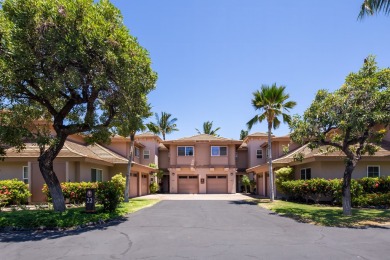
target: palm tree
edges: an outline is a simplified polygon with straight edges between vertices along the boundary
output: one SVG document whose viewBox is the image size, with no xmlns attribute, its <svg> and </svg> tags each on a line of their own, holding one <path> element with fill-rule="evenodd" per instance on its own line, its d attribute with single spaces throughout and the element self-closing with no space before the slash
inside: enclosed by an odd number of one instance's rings
<svg viewBox="0 0 390 260">
<path fill-rule="evenodd" d="M 249 131 L 248 130 L 241 130 L 240 135 L 240 140 L 244 140 L 246 136 L 247 137 L 249 133 Z"/>
<path fill-rule="evenodd" d="M 272 86 L 262 85 L 261 90 L 256 90 L 253 94 L 252 104 L 255 109 L 260 111 L 260 113 L 252 118 L 247 124 L 249 131 L 255 123 L 260 123 L 266 119 L 268 126 L 268 161 L 269 165 L 270 187 L 270 200 L 273 201 L 274 199 L 274 185 L 272 163 L 272 155 L 271 130 L 279 127 L 280 123 L 278 116 L 282 116 L 283 122 L 288 123 L 291 121 L 291 116 L 283 112 L 293 108 L 297 103 L 293 101 L 286 101 L 289 99 L 289 95 L 284 92 L 286 86 L 277 86 L 275 82 Z"/>
<path fill-rule="evenodd" d="M 362 4 L 360 13 L 359 14 L 359 19 L 361 19 L 365 16 L 369 15 L 373 15 L 379 12 L 383 12 L 387 15 L 389 15 L 390 13 L 390 0 L 364 0 L 363 4 Z"/>
<path fill-rule="evenodd" d="M 172 115 L 168 113 L 164 112 L 161 112 L 161 117 L 156 113 L 155 112 L 156 123 L 151 122 L 146 125 L 148 129 L 152 132 L 156 134 L 161 134 L 163 138 L 163 140 L 165 140 L 166 134 L 170 134 L 174 131 L 178 131 L 176 123 L 177 119 L 178 118 L 174 118 L 170 119 Z"/>
<path fill-rule="evenodd" d="M 213 121 L 207 121 L 203 123 L 203 132 L 202 132 L 196 128 L 194 129 L 196 130 L 198 134 L 207 134 L 215 136 L 218 134 L 216 133 L 219 129 L 220 131 L 220 127 L 215 128 L 217 129 L 212 130 L 213 125 Z"/>
</svg>

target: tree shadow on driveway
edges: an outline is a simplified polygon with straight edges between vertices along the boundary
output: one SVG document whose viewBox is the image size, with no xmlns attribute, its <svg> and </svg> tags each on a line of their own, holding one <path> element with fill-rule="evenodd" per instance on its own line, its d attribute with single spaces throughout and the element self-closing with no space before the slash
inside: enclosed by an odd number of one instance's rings
<svg viewBox="0 0 390 260">
<path fill-rule="evenodd" d="M 48 230 L 50 229 L 45 230 L 31 229 L 30 230 L 24 229 L 22 230 L 0 231 L 0 242 L 18 242 L 35 241 L 39 241 L 45 239 L 57 239 L 62 237 L 78 235 L 87 232 L 95 230 L 105 230 L 112 226 L 116 226 L 126 221 L 128 217 L 120 217 L 113 220 L 103 223 L 99 223 L 81 227 L 77 227 L 70 229 L 58 229 Z"/>
</svg>

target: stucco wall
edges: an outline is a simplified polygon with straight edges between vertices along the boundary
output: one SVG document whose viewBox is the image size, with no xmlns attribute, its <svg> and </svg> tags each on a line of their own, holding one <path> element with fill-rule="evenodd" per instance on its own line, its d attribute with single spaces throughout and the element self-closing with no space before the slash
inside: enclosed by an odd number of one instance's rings
<svg viewBox="0 0 390 260">
<path fill-rule="evenodd" d="M 159 158 L 158 163 L 159 161 L 158 167 L 164 169 L 165 169 L 169 168 L 170 164 L 169 152 L 168 150 L 160 150 L 159 153 Z"/>
<path fill-rule="evenodd" d="M 206 143 L 199 143 L 194 146 L 195 150 L 194 149 L 195 157 L 195 165 L 198 166 L 209 166 L 211 162 L 211 164 L 212 164 L 210 156 L 211 152 L 210 144 Z M 179 156 L 178 158 L 178 162 L 183 161 L 182 157 Z M 217 162 L 218 162 L 218 160 L 214 161 Z"/>
<path fill-rule="evenodd" d="M 0 164 L 0 180 L 4 180 L 18 178 L 16 179 L 23 180 L 23 166 L 28 166 L 28 162 L 11 162 L 1 161 Z"/>
<path fill-rule="evenodd" d="M 140 155 L 140 163 L 145 165 L 149 165 L 151 163 L 158 165 L 158 145 L 157 141 L 153 138 L 139 138 L 141 139 L 136 139 L 140 142 L 145 146 L 143 149 L 143 150 Z M 147 150 L 149 151 L 149 159 L 144 159 L 143 155 L 143 151 L 144 151 Z"/>
<path fill-rule="evenodd" d="M 323 178 L 327 179 L 342 178 L 345 168 L 344 162 L 341 158 L 340 161 L 327 161 L 307 163 L 301 165 L 295 166 L 295 178 L 300 180 L 300 170 L 304 168 L 311 168 L 311 174 L 312 178 Z M 356 179 L 360 178 L 367 177 L 367 166 L 380 166 L 380 176 L 390 176 L 390 161 L 365 161 L 363 160 L 358 163 L 352 175 L 352 178 Z"/>
<path fill-rule="evenodd" d="M 83 181 L 87 182 L 91 181 L 91 169 L 93 168 L 97 169 L 101 169 L 103 173 L 103 181 L 106 181 L 110 179 L 109 167 L 97 164 L 89 163 L 85 162 L 81 162 L 80 165 L 80 182 L 84 182 Z"/>
<path fill-rule="evenodd" d="M 266 140 L 261 139 L 263 140 L 253 139 L 252 138 L 248 140 L 247 148 L 248 146 L 248 168 L 254 167 L 254 166 L 262 164 L 266 162 L 266 151 L 259 146 L 264 143 Z M 256 150 L 259 150 L 257 149 L 262 149 L 263 151 L 263 157 L 260 159 L 256 158 Z"/>
<path fill-rule="evenodd" d="M 239 150 L 238 152 L 237 150 L 236 167 L 239 168 L 247 168 L 248 166 L 248 151 L 246 150 Z"/>
</svg>

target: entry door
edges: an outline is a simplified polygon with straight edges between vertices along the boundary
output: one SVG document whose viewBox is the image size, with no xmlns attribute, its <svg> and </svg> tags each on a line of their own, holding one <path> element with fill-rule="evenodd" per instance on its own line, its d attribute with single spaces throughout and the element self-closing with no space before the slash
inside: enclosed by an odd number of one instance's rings
<svg viewBox="0 0 390 260">
<path fill-rule="evenodd" d="M 195 194 L 199 193 L 199 185 L 198 176 L 193 176 L 181 175 L 179 176 L 178 177 L 178 193 L 183 194 Z"/>
<path fill-rule="evenodd" d="M 207 178 L 206 189 L 208 194 L 226 194 L 228 189 L 227 184 L 228 186 L 227 175 L 208 175 Z"/>
</svg>

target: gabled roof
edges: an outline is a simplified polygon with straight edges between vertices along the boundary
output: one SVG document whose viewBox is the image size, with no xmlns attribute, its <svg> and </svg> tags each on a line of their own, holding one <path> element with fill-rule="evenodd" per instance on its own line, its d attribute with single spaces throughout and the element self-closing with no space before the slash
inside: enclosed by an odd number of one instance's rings
<svg viewBox="0 0 390 260">
<path fill-rule="evenodd" d="M 222 143 L 235 144 L 239 145 L 243 142 L 239 140 L 230 139 L 222 137 L 210 135 L 208 134 L 199 134 L 189 137 L 185 137 L 174 140 L 164 141 L 164 145 L 168 145 L 176 143 L 192 143 L 201 142 L 218 143 Z"/>
<path fill-rule="evenodd" d="M 259 138 L 263 139 L 268 138 L 268 133 L 259 132 L 255 132 L 255 133 L 250 134 L 245 137 L 242 142 L 246 143 L 250 139 L 257 138 L 255 139 Z M 273 134 L 272 136 L 274 136 Z"/>
<path fill-rule="evenodd" d="M 92 160 L 96 162 L 110 165 L 119 164 L 128 164 L 128 159 L 98 144 L 92 145 L 84 145 L 80 144 L 70 141 L 65 141 L 64 145 L 57 157 L 58 158 L 72 158 L 87 159 Z M 14 148 L 9 148 L 6 150 L 6 154 L 5 158 L 38 158 L 40 154 L 39 148 L 36 143 L 26 143 L 26 147 L 19 152 Z M 155 169 L 133 162 L 135 164 L 150 171 L 154 171 Z"/>
<path fill-rule="evenodd" d="M 154 138 L 158 140 L 160 142 L 164 141 L 157 135 L 151 132 L 145 132 L 143 133 L 138 134 L 134 137 L 137 139 L 138 138 Z"/>
<path fill-rule="evenodd" d="M 326 149 L 330 146 L 322 146 L 318 148 L 311 150 L 306 143 L 306 145 L 300 147 L 279 158 L 273 160 L 272 162 L 274 166 L 281 167 L 289 165 L 298 164 L 304 162 L 325 159 L 335 160 L 339 160 L 345 158 L 344 152 L 338 150 L 334 151 Z M 373 155 L 363 155 L 362 158 L 375 158 L 390 157 L 390 141 L 382 141 L 381 145 L 379 146 L 379 150 Z M 268 162 L 264 164 L 255 166 L 251 168 L 247 169 L 247 172 L 251 172 L 262 169 L 268 166 Z M 303 154 L 303 162 L 297 161 L 293 158 L 299 154 Z"/>
</svg>

